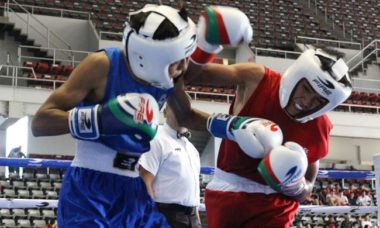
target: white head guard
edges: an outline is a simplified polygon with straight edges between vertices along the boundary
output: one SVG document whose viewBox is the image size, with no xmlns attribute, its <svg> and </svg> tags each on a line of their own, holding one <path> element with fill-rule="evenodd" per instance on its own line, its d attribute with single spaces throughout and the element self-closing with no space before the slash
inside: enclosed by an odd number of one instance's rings
<svg viewBox="0 0 380 228">
<path fill-rule="evenodd" d="M 343 59 L 334 57 L 319 49 L 309 49 L 299 56 L 299 57 L 286 71 L 283 75 L 280 84 L 279 99 L 280 97 L 280 104 L 283 109 L 287 106 L 296 86 L 302 79 L 306 79 L 315 91 L 327 101 L 323 106 L 318 107 L 315 109 L 304 113 L 300 116 L 295 118 L 298 122 L 306 122 L 320 116 L 333 109 L 344 101 L 350 96 L 352 89 L 350 79 L 348 75 L 348 67 Z M 323 62 L 329 62 L 328 66 Z"/>
<path fill-rule="evenodd" d="M 168 89 L 173 87 L 173 80 L 170 78 L 168 70 L 170 64 L 190 56 L 196 48 L 196 26 L 190 18 L 186 20 L 180 15 L 178 10 L 168 6 L 147 4 L 141 10 L 131 13 L 130 17 L 142 12 L 147 14 L 142 26 L 137 29 L 132 28 L 129 23 L 126 23 L 123 38 L 123 42 L 128 59 L 133 72 L 138 78 L 148 82 L 152 85 L 159 88 Z M 164 20 L 171 22 L 173 26 L 177 29 L 179 34 L 175 37 L 164 39 L 153 39 L 154 35 L 157 31 Z"/>
</svg>

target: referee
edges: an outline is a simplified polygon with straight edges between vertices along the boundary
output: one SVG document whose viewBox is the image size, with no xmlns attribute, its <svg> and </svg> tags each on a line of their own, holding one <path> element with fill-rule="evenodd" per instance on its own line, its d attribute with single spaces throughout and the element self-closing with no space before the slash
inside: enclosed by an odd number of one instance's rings
<svg viewBox="0 0 380 228">
<path fill-rule="evenodd" d="M 167 105 L 163 113 L 166 118 L 166 124 L 159 127 L 157 135 L 151 142 L 151 147 L 149 152 L 145 153 L 141 156 L 139 161 L 140 169 L 140 174 L 146 185 L 148 192 L 155 201 L 159 211 L 164 214 L 169 224 L 174 228 L 200 228 L 201 226 L 198 208 L 200 201 L 200 188 L 199 184 L 200 166 L 200 161 L 199 154 L 194 146 L 188 139 L 190 132 L 185 128 L 179 126 L 171 109 Z"/>
</svg>

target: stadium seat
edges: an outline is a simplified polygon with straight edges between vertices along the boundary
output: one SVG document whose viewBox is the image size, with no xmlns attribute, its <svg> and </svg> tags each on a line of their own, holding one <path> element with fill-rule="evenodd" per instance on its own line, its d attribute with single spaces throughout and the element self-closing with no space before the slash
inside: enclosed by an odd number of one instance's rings
<svg viewBox="0 0 380 228">
<path fill-rule="evenodd" d="M 5 198 L 17 198 L 17 195 L 15 190 L 13 189 L 5 189 L 3 190 L 4 194 L 3 194 Z"/>
<path fill-rule="evenodd" d="M 56 218 L 56 214 L 55 214 L 54 210 L 50 209 L 43 209 L 42 211 L 42 215 L 45 220 L 49 220 L 54 219 Z"/>
<path fill-rule="evenodd" d="M 45 62 L 40 62 L 42 61 L 38 62 L 35 68 L 36 73 L 38 73 L 43 74 L 48 73 L 49 69 L 49 64 Z"/>
<path fill-rule="evenodd" d="M 1 209 L 0 210 L 0 218 L 12 218 L 13 220 L 13 216 L 11 210 L 12 209 L 3 208 Z"/>
<path fill-rule="evenodd" d="M 46 169 L 38 169 L 36 175 L 36 179 L 39 180 L 49 180 L 48 176 L 47 171 Z"/>
<path fill-rule="evenodd" d="M 16 180 L 12 181 L 12 184 L 13 188 L 17 190 L 18 189 L 26 189 L 26 186 L 24 181 L 20 180 Z"/>
<path fill-rule="evenodd" d="M 19 189 L 18 192 L 18 198 L 27 199 L 31 198 L 30 197 L 30 191 L 26 189 Z"/>
<path fill-rule="evenodd" d="M 0 180 L 0 186 L 3 188 L 11 188 L 12 185 L 11 184 L 9 180 Z"/>
<path fill-rule="evenodd" d="M 62 74 L 67 76 L 70 75 L 73 69 L 73 67 L 69 64 L 67 64 L 63 66 L 62 69 Z"/>
<path fill-rule="evenodd" d="M 26 184 L 28 190 L 33 190 L 38 189 L 40 188 L 37 181 L 27 181 Z"/>
<path fill-rule="evenodd" d="M 24 68 L 25 67 L 35 68 L 36 67 L 36 63 L 31 61 L 25 61 L 23 64 Z"/>
<path fill-rule="evenodd" d="M 22 176 L 25 181 L 30 181 L 35 179 L 34 172 L 30 172 L 27 170 L 25 168 Z"/>
<path fill-rule="evenodd" d="M 51 183 L 52 182 L 42 181 L 40 183 L 39 181 L 40 189 L 43 190 L 50 190 L 54 189 L 54 188 Z"/>
<path fill-rule="evenodd" d="M 46 193 L 46 198 L 49 199 L 58 199 L 58 193 L 56 191 L 52 190 L 47 190 Z"/>
<path fill-rule="evenodd" d="M 26 219 L 28 217 L 25 209 L 17 208 L 13 208 L 15 209 L 12 209 L 13 218 L 17 220 L 20 219 Z"/>
<path fill-rule="evenodd" d="M 62 66 L 61 66 L 58 64 L 53 64 L 50 66 L 49 73 L 55 75 L 56 75 L 60 74 L 62 70 Z"/>
<path fill-rule="evenodd" d="M 62 183 L 61 182 L 55 182 L 53 183 L 54 189 L 54 190 L 58 191 L 57 190 L 59 191 L 61 189 Z"/>
<path fill-rule="evenodd" d="M 17 227 L 16 223 L 14 219 L 2 219 L 2 225 L 5 227 Z"/>
<path fill-rule="evenodd" d="M 42 219 L 42 215 L 40 209 L 34 208 L 29 208 L 31 209 L 27 209 L 28 214 L 28 218 L 31 219 Z"/>
<path fill-rule="evenodd" d="M 39 190 L 34 189 L 32 190 L 31 191 L 31 195 L 33 199 L 45 199 L 46 197 L 46 196 L 44 192 L 45 191 Z"/>
<path fill-rule="evenodd" d="M 9 178 L 11 181 L 15 180 L 19 180 L 20 178 L 19 174 L 15 173 L 9 173 Z"/>
<path fill-rule="evenodd" d="M 43 219 L 34 219 L 33 218 L 32 223 L 35 228 L 46 228 L 47 226 L 46 221 Z"/>
<path fill-rule="evenodd" d="M 67 76 L 61 75 L 57 75 L 56 78 L 56 80 L 62 81 L 66 81 L 67 80 Z"/>
<path fill-rule="evenodd" d="M 23 227 L 28 227 L 28 228 L 32 227 L 31 221 L 27 219 L 19 219 L 18 221 L 17 219 L 18 227 L 22 228 Z"/>
</svg>

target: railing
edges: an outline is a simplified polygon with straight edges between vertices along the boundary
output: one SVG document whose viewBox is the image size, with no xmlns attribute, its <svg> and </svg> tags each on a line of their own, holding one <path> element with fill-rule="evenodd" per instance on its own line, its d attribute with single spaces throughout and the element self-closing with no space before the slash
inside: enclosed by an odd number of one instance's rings
<svg viewBox="0 0 380 228">
<path fill-rule="evenodd" d="M 254 47 L 252 48 L 255 54 L 255 56 L 275 56 L 280 58 L 289 59 L 294 59 L 298 57 L 301 53 L 302 52 L 291 51 L 279 50 L 275 49 L 261 48 Z M 262 54 L 265 53 L 265 55 Z"/>
<path fill-rule="evenodd" d="M 11 65 L 0 65 L 0 77 L 1 85 L 11 86 L 16 88 L 25 87 L 31 88 L 32 87 L 36 89 L 44 89 L 55 90 L 66 81 L 59 80 L 55 80 L 41 79 L 37 78 L 33 68 L 29 67 L 23 67 Z M 24 74 L 27 74 L 29 71 L 34 78 L 25 77 Z"/>
<path fill-rule="evenodd" d="M 25 4 L 19 4 L 9 3 L 10 6 L 15 6 L 22 5 L 25 9 L 29 9 L 28 11 L 32 14 L 36 14 L 35 12 L 39 10 L 43 10 L 47 12 L 50 12 L 55 15 L 53 16 L 64 17 L 69 17 L 72 13 L 84 15 L 83 18 L 86 18 L 87 20 L 91 20 L 91 15 L 89 12 L 85 12 L 81 11 L 71 10 L 56 8 L 44 7 L 31 5 Z"/>
<path fill-rule="evenodd" d="M 349 112 L 356 112 L 356 109 L 364 109 L 369 111 L 367 112 L 366 110 L 365 113 L 373 113 L 380 114 L 380 106 L 365 105 L 353 104 L 348 104 L 344 103 L 340 105 L 339 104 L 338 108 L 341 107 L 345 107 L 349 108 L 346 110 Z"/>
<path fill-rule="evenodd" d="M 20 66 L 22 65 L 23 61 L 28 60 L 35 60 L 39 61 L 41 60 L 45 60 L 49 61 L 54 64 L 55 63 L 65 62 L 69 63 L 73 66 L 76 66 L 83 58 L 92 53 L 92 52 L 76 50 L 70 50 L 55 48 L 40 47 L 30 46 L 20 45 L 18 49 L 18 62 Z M 31 56 L 27 55 L 29 49 L 46 50 L 51 52 L 52 56 L 51 58 L 47 58 Z"/>
<path fill-rule="evenodd" d="M 115 40 L 120 40 L 121 42 L 123 35 L 123 33 L 119 32 L 117 33 L 115 32 L 101 31 L 99 33 L 99 38 L 102 40 L 109 40 L 111 36 L 113 39 L 110 40 L 114 40 L 115 37 L 117 39 Z"/>
<path fill-rule="evenodd" d="M 235 95 L 233 94 L 217 93 L 209 92 L 191 91 L 186 91 L 189 96 L 194 100 L 205 100 L 214 102 L 231 103 Z"/>
<path fill-rule="evenodd" d="M 299 42 L 300 43 L 306 43 L 301 41 L 307 41 L 309 45 L 312 41 L 315 44 L 324 44 L 330 46 L 334 46 L 340 48 L 347 48 L 347 46 L 351 47 L 355 47 L 359 50 L 362 49 L 362 44 L 357 42 L 343 41 L 327 39 L 323 39 L 310 37 L 302 36 L 297 36 L 295 39 L 295 43 Z"/>
<path fill-rule="evenodd" d="M 379 52 L 380 44 L 380 40 L 374 40 L 366 46 L 350 59 L 347 62 L 350 68 L 350 72 L 351 72 L 360 66 L 364 69 L 364 64 L 366 60 L 370 57 L 375 54 L 377 59 L 379 58 Z"/>
<path fill-rule="evenodd" d="M 9 16 L 11 11 L 14 16 L 21 20 L 24 24 L 28 36 L 31 37 L 30 29 L 32 30 L 37 34 L 44 40 L 46 41 L 46 44 L 42 44 L 42 46 L 60 48 L 71 50 L 71 45 L 50 29 L 22 5 L 19 4 L 14 0 L 7 0 L 7 3 L 5 3 L 5 15 Z M 20 8 L 24 15 L 15 11 L 16 8 Z M 53 43 L 53 39 L 58 42 L 60 43 L 54 42 Z M 14 3 L 9 2 L 11 1 Z"/>
<path fill-rule="evenodd" d="M 356 77 L 352 78 L 352 85 L 355 91 L 362 92 L 372 93 L 376 93 L 380 94 L 380 80 L 371 79 L 367 79 L 360 77 Z M 370 86 L 372 87 L 369 87 Z"/>
</svg>

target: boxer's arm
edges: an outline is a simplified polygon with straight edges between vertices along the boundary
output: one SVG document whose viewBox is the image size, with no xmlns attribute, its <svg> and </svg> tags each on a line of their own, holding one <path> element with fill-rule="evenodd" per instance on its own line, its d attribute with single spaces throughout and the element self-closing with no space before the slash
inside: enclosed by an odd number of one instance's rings
<svg viewBox="0 0 380 228">
<path fill-rule="evenodd" d="M 168 104 L 171 108 L 180 126 L 183 126 L 190 129 L 194 130 L 207 131 L 206 125 L 209 114 L 198 109 L 192 108 L 190 99 L 188 95 L 186 94 L 183 79 L 183 77 L 176 82 L 173 94 L 168 98 Z"/>
<path fill-rule="evenodd" d="M 64 134 L 69 133 L 68 118 L 68 111 L 93 94 L 91 101 L 95 102 L 100 101 L 103 95 L 98 95 L 104 91 L 99 92 L 107 79 L 107 77 L 109 66 L 109 61 L 104 52 L 99 52 L 90 55 L 83 60 L 73 71 L 67 81 L 50 95 L 46 101 L 41 106 L 34 116 L 32 123 L 32 131 L 35 136 L 43 136 Z"/>
<path fill-rule="evenodd" d="M 190 63 L 189 67 L 184 77 L 185 79 L 185 84 L 203 85 L 207 85 L 223 87 L 229 87 L 239 85 L 243 85 L 256 86 L 260 82 L 264 75 L 265 70 L 263 65 L 252 63 L 241 63 L 229 65 L 217 64 L 211 63 L 204 65 L 198 65 Z"/>
<path fill-rule="evenodd" d="M 168 102 L 172 108 L 180 124 L 190 129 L 199 130 L 206 130 L 206 124 L 209 114 L 205 112 L 192 108 L 189 98 L 185 92 L 185 84 L 213 85 L 221 87 L 226 86 L 230 87 L 239 85 L 241 87 L 253 91 L 264 76 L 264 66 L 251 63 L 243 63 L 241 64 L 228 65 L 214 64 L 208 64 L 200 66 L 200 65 L 191 64 L 184 77 L 183 77 L 177 81 L 173 94 L 169 97 Z"/>
<path fill-rule="evenodd" d="M 300 195 L 296 196 L 296 199 L 301 202 L 304 202 L 307 198 L 311 196 L 315 181 L 318 173 L 319 167 L 319 161 L 317 161 L 309 165 L 305 174 L 305 178 L 306 182 L 304 190 L 302 191 Z"/>
</svg>

